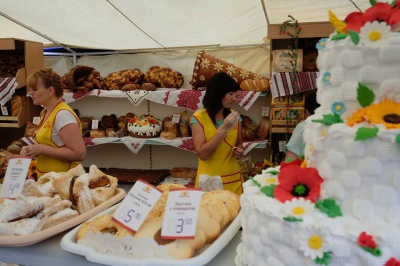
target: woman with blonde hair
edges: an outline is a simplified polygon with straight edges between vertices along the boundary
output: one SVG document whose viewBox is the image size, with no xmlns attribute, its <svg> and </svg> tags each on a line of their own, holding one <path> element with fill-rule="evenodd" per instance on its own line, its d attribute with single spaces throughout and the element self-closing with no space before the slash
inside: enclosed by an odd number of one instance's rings
<svg viewBox="0 0 400 266">
<path fill-rule="evenodd" d="M 31 97 L 34 105 L 41 105 L 44 109 L 37 129 L 34 134 L 34 138 L 37 144 L 26 146 L 21 149 L 21 155 L 37 158 L 37 173 L 38 177 L 48 172 L 65 172 L 79 164 L 86 157 L 86 148 L 81 133 L 81 125 L 80 120 L 73 110 L 63 101 L 63 93 L 60 76 L 50 68 L 43 68 L 29 75 L 27 81 L 28 93 Z"/>
</svg>

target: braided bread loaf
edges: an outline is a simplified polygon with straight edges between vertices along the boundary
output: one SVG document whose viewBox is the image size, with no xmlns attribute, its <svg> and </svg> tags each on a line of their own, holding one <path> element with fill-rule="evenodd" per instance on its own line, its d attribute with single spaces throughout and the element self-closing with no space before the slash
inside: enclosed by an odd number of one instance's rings
<svg viewBox="0 0 400 266">
<path fill-rule="evenodd" d="M 118 90 L 129 91 L 133 90 L 140 89 L 140 85 L 139 85 L 142 81 L 144 76 L 143 72 L 136 68 L 134 69 L 127 69 L 115 72 L 113 72 L 107 75 L 104 79 L 102 85 L 102 89 L 107 90 Z"/>
</svg>

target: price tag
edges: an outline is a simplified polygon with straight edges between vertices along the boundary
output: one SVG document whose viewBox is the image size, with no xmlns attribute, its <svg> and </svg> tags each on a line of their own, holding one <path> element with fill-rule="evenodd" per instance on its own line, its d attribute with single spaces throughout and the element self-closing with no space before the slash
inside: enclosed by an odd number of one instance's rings
<svg viewBox="0 0 400 266">
<path fill-rule="evenodd" d="M 174 113 L 172 116 L 172 122 L 175 123 L 179 123 L 180 121 L 180 114 L 178 114 Z"/>
<path fill-rule="evenodd" d="M 0 197 L 9 198 L 13 199 L 19 196 L 22 192 L 23 187 L 31 162 L 31 158 L 23 157 L 14 157 L 9 160 L 8 165 L 0 194 Z"/>
<path fill-rule="evenodd" d="M 100 120 L 95 119 L 93 120 L 92 121 L 92 129 L 98 129 L 99 121 Z"/>
<path fill-rule="evenodd" d="M 2 106 L 1 109 L 2 115 L 6 115 L 5 116 L 9 115 L 7 108 L 4 106 Z"/>
<path fill-rule="evenodd" d="M 269 116 L 270 111 L 270 107 L 268 106 L 262 106 L 262 114 L 260 115 L 267 117 Z"/>
<path fill-rule="evenodd" d="M 34 125 L 38 125 L 40 121 L 40 117 L 36 116 L 34 117 L 33 118 L 33 123 Z"/>
<path fill-rule="evenodd" d="M 195 237 L 197 220 L 201 196 L 204 192 L 200 189 L 194 188 L 189 189 L 174 189 L 169 191 L 164 217 L 161 235 L 162 239 L 192 239 Z"/>
<path fill-rule="evenodd" d="M 279 141 L 279 150 L 280 152 L 284 152 L 284 146 L 285 146 L 287 142 L 285 141 Z"/>
<path fill-rule="evenodd" d="M 134 185 L 118 207 L 112 218 L 124 226 L 136 232 L 140 227 L 143 222 L 147 216 L 162 194 L 162 192 L 153 186 L 139 179 Z"/>
</svg>

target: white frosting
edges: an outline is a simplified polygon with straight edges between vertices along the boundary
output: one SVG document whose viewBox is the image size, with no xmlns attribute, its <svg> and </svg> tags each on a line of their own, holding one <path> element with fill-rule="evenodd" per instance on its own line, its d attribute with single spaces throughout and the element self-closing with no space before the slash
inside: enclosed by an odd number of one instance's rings
<svg viewBox="0 0 400 266">
<path fill-rule="evenodd" d="M 346 39 L 334 41 L 328 40 L 326 43 L 326 48 L 319 50 L 319 54 L 317 62 L 320 73 L 317 83 L 318 89 L 317 94 L 317 98 L 321 106 L 316 112 L 318 114 L 326 114 L 331 113 L 331 107 L 334 102 L 340 101 L 345 104 L 346 110 L 341 117 L 347 117 L 361 107 L 357 100 L 357 94 L 358 82 L 365 83 L 375 94 L 375 104 L 386 98 L 389 98 L 400 103 L 400 49 L 399 45 L 400 37 L 398 33 L 390 34 L 388 42 L 377 48 L 372 48 L 353 44 L 348 36 Z M 331 73 L 330 84 L 325 84 L 322 80 L 327 72 Z"/>
<path fill-rule="evenodd" d="M 301 216 L 302 221 L 296 222 L 285 221 L 283 218 L 288 216 L 287 208 L 289 203 L 284 204 L 273 198 L 267 197 L 253 181 L 250 180 L 244 183 L 244 192 L 241 198 L 241 205 L 243 213 L 242 220 L 242 241 L 236 259 L 238 265 L 317 265 L 310 255 L 305 255 L 306 246 L 302 241 L 314 232 L 319 232 L 324 241 L 326 251 L 332 252 L 332 258 L 329 264 L 331 266 L 354 265 L 381 266 L 392 257 L 400 258 L 400 233 L 399 226 L 372 219 L 361 222 L 357 219 L 349 215 L 344 215 L 340 217 L 331 218 L 317 209 L 313 209 Z M 375 256 L 361 248 L 356 241 L 362 231 L 372 235 L 382 253 L 379 257 Z M 357 200 L 359 216 L 369 216 L 373 205 L 370 201 Z M 260 183 L 271 177 L 266 174 L 261 174 L 253 178 Z M 385 201 L 392 200 L 393 193 L 384 197 Z M 378 187 L 378 194 L 387 192 L 384 188 Z"/>
<path fill-rule="evenodd" d="M 339 201 L 340 206 L 346 215 L 353 215 L 365 219 L 371 218 L 383 220 L 389 224 L 394 221 L 386 220 L 393 207 L 400 204 L 400 190 L 394 186 L 399 185 L 399 179 L 400 165 L 398 161 L 400 157 L 400 146 L 394 142 L 395 137 L 400 134 L 400 130 L 386 130 L 381 125 L 376 125 L 381 133 L 377 137 L 362 141 L 355 141 L 357 126 L 349 127 L 342 123 L 327 126 L 311 121 L 320 117 L 313 116 L 307 119 L 304 131 L 306 146 L 305 157 L 309 167 L 315 167 L 324 180 L 321 194 L 325 197 L 332 197 Z M 321 130 L 328 132 L 324 139 L 320 139 Z M 322 145 L 321 148 L 310 151 L 310 147 Z M 371 206 L 371 210 L 366 210 L 367 206 Z"/>
</svg>

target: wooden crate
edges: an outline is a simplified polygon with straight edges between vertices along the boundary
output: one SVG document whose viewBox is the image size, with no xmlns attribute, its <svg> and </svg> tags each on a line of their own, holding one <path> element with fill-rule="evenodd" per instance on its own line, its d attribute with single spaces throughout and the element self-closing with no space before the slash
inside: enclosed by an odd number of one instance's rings
<svg viewBox="0 0 400 266">
<path fill-rule="evenodd" d="M 24 67 L 19 69 L 18 69 L 17 73 L 15 77 L 18 84 L 18 88 L 26 87 L 26 79 L 30 74 L 44 66 L 43 45 L 42 43 L 11 38 L 0 38 L 0 50 L 15 51 L 22 51 L 24 55 Z"/>
<path fill-rule="evenodd" d="M 3 51 L 19 53 L 23 54 L 23 66 L 17 70 L 15 77 L 18 84 L 17 90 L 24 90 L 23 93 L 27 93 L 26 86 L 26 80 L 29 75 L 44 66 L 43 43 L 11 38 L 0 38 L 0 52 Z M 31 99 L 28 97 L 26 106 L 23 106 L 17 116 L 0 116 L 0 127 L 6 127 L 17 128 L 25 126 L 27 121 L 32 121 L 33 117 L 39 115 L 41 108 L 33 105 Z"/>
</svg>

